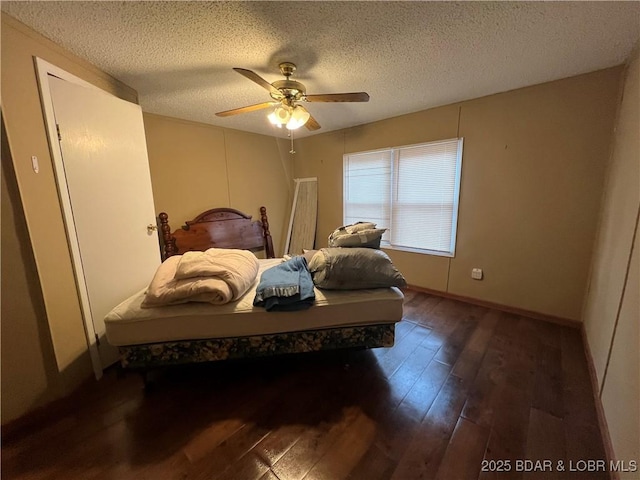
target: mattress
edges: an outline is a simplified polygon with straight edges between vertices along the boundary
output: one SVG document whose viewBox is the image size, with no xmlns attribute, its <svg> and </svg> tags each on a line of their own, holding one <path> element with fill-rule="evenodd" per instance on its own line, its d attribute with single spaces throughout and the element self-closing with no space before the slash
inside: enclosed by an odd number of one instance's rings
<svg viewBox="0 0 640 480">
<path fill-rule="evenodd" d="M 280 263 L 283 259 L 261 259 L 258 275 L 252 287 L 237 301 L 221 305 L 194 302 L 186 304 L 151 308 L 141 308 L 146 288 L 115 307 L 105 318 L 106 338 L 114 346 L 133 345 L 173 341 L 260 335 L 397 322 L 402 318 L 403 293 L 397 288 L 350 290 L 339 291 L 315 289 L 316 300 L 314 305 L 307 310 L 288 312 L 267 312 L 264 308 L 252 306 L 255 292 L 261 272 Z"/>
</svg>

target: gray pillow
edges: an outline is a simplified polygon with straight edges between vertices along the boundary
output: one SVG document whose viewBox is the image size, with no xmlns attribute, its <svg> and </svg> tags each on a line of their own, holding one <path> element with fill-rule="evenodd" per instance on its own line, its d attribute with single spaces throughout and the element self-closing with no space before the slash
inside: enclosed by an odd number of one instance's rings
<svg viewBox="0 0 640 480">
<path fill-rule="evenodd" d="M 379 248 L 381 237 L 387 229 L 376 229 L 376 224 L 368 222 L 360 222 L 353 224 L 340 227 L 332 232 L 328 239 L 328 247 L 358 247 Z"/>
<path fill-rule="evenodd" d="M 406 281 L 402 275 L 395 267 L 384 251 L 368 248 L 337 248 L 323 248 L 313 256 L 309 264 L 309 270 L 311 271 L 314 283 L 317 288 L 343 290 L 391 287 L 392 286 L 402 287 L 406 285 Z"/>
<path fill-rule="evenodd" d="M 303 253 L 302 256 L 304 256 L 308 264 L 310 263 L 313 257 L 318 251 L 319 250 L 311 250 L 303 249 Z"/>
</svg>

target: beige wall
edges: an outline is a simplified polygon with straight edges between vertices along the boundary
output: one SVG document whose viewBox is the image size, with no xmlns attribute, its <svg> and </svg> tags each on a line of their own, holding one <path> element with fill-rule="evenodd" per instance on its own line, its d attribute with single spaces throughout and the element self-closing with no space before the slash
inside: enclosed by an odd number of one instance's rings
<svg viewBox="0 0 640 480">
<path fill-rule="evenodd" d="M 5 233 L 3 228 L 3 263 L 19 253 L 15 249 L 19 247 L 24 254 L 11 260 L 11 270 L 2 268 L 3 298 L 14 271 L 27 277 L 11 306 L 2 310 L 2 363 L 3 367 L 2 394 L 2 424 L 17 417 L 42 402 L 68 392 L 92 373 L 72 268 L 41 109 L 33 57 L 37 56 L 105 90 L 131 101 L 137 100 L 136 92 L 37 34 L 2 12 L 1 51 L 1 69 L 2 107 L 6 130 L 7 147 L 11 152 L 11 157 L 3 154 L 2 163 L 12 160 L 21 208 L 17 206 L 18 196 L 11 202 L 13 219 L 3 218 L 3 227 L 12 223 L 26 222 L 28 233 L 7 242 L 8 250 L 4 248 Z M 38 346 L 51 341 L 54 357 L 38 349 L 34 351 L 24 350 L 8 343 L 11 337 L 5 338 L 4 332 L 20 332 L 22 345 Z M 42 338 L 44 333 L 33 325 L 43 321 L 40 303 L 43 301 L 50 340 Z M 31 155 L 39 157 L 40 171 L 36 174 L 31 168 Z M 41 286 L 41 295 L 27 295 L 38 280 Z M 20 374 L 6 372 L 5 365 L 20 365 Z M 27 389 L 20 383 L 32 376 L 37 380 Z M 32 255 L 37 271 L 37 280 L 28 260 Z M 43 372 L 54 372 L 45 383 Z M 25 321 L 23 312 L 31 312 Z M 3 183 L 3 190 L 10 187 Z"/>
<path fill-rule="evenodd" d="M 295 177 L 317 176 L 319 180 L 319 208 L 317 246 L 325 246 L 328 234 L 342 223 L 342 154 L 461 136 L 465 138 L 456 255 L 454 259 L 387 250 L 412 285 L 572 320 L 579 320 L 585 290 L 616 109 L 621 71 L 619 67 L 416 113 L 299 140 L 295 162 Z M 483 267 L 485 280 L 473 281 L 470 276 L 472 267 Z"/>
<path fill-rule="evenodd" d="M 258 221 L 260 206 L 266 206 L 276 255 L 282 252 L 291 203 L 292 160 L 284 141 L 276 138 L 146 113 L 144 119 L 156 212 L 168 212 L 171 226 L 174 230 L 206 209 L 221 207 L 231 207 L 251 215 Z"/>
<path fill-rule="evenodd" d="M 637 50 L 626 71 L 622 102 L 619 109 L 612 153 L 602 205 L 600 223 L 593 260 L 590 285 L 585 302 L 585 329 L 597 375 L 600 393 L 616 458 L 627 461 L 640 459 L 640 345 L 639 326 L 640 322 L 639 285 L 640 265 L 638 221 L 640 213 L 640 55 Z M 637 472 L 628 476 L 622 478 L 637 478 Z"/>
<path fill-rule="evenodd" d="M 23 402 L 28 402 L 28 407 L 38 406 L 54 396 L 48 389 L 48 369 L 55 364 L 41 292 L 18 191 L 4 128 L 2 134 L 1 215 L 1 237 L 2 253 L 1 257 L 2 287 L 0 316 L 2 361 L 1 362 L 2 420 L 14 417 L 24 410 Z M 24 352 L 33 352 L 26 356 Z"/>
</svg>

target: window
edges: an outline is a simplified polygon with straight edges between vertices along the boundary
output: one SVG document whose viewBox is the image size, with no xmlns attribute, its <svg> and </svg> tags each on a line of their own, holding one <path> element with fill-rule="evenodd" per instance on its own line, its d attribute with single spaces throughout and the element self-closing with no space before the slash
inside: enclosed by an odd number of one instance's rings
<svg viewBox="0 0 640 480">
<path fill-rule="evenodd" d="M 455 251 L 456 230 L 461 169 L 463 138 L 344 155 L 344 223 L 349 224 L 359 221 L 368 221 L 376 223 L 378 227 L 388 229 L 382 239 L 382 246 L 390 248 L 438 255 L 453 256 Z"/>
</svg>

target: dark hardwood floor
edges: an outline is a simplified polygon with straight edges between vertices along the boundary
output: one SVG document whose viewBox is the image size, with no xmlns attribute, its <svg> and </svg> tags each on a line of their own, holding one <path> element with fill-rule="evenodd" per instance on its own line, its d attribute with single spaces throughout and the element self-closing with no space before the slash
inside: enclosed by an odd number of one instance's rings
<svg viewBox="0 0 640 480">
<path fill-rule="evenodd" d="M 608 478 L 606 473 L 580 471 L 581 461 L 605 459 L 580 331 L 412 291 L 406 294 L 404 320 L 396 326 L 396 345 L 389 349 L 336 352 L 204 365 L 163 371 L 149 394 L 143 391 L 141 379 L 134 374 L 119 378 L 113 371 L 50 410 L 50 414 L 37 423 L 12 432 L 2 443 L 2 479 L 154 479 L 296 480 L 395 479 Z M 557 469 L 560 460 L 566 469 Z"/>
</svg>

